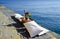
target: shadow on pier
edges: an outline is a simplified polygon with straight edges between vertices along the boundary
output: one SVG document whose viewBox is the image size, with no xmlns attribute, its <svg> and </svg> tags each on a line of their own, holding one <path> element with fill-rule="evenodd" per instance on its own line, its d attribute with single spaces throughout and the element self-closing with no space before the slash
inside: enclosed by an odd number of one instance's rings
<svg viewBox="0 0 60 39">
<path fill-rule="evenodd" d="M 29 38 L 30 36 L 28 32 L 24 26 L 23 23 L 18 20 L 13 16 L 10 17 L 17 23 L 8 24 L 7 26 L 12 26 L 12 25 L 16 28 L 17 32 L 21 34 L 23 37 Z"/>
</svg>

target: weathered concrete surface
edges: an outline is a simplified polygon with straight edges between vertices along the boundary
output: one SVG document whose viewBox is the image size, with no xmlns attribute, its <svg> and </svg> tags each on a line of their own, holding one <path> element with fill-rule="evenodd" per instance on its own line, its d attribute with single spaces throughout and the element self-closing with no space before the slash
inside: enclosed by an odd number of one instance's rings
<svg viewBox="0 0 60 39">
<path fill-rule="evenodd" d="M 1 39 L 20 39 L 21 38 L 21 39 L 60 39 L 60 35 L 58 35 L 53 32 L 52 32 L 51 31 L 44 35 L 41 36 L 38 36 L 34 38 L 31 38 L 31 37 L 25 37 L 24 35 L 27 35 L 28 36 L 28 34 L 26 32 L 24 33 L 25 30 L 23 31 L 23 30 L 19 30 L 19 32 L 17 33 L 18 30 L 16 30 L 16 28 L 14 26 L 8 25 L 9 24 L 15 23 L 15 21 L 11 19 L 11 16 L 13 16 L 14 15 L 14 13 L 17 13 L 5 7 L 5 6 L 0 5 L 0 34 L 2 35 L 0 37 L 1 37 Z M 20 33 L 20 37 L 18 33 Z M 7 24 L 8 26 L 6 26 Z M 21 26 L 21 25 L 20 26 Z M 10 27 L 9 26 L 10 26 Z M 22 32 L 22 33 L 21 33 Z M 22 35 L 23 34 L 23 35 Z"/>
<path fill-rule="evenodd" d="M 16 30 L 13 26 L 8 27 L 7 25 L 11 23 L 11 21 L 7 18 L 9 17 L 6 17 L 0 10 L 0 39 L 21 39 Z"/>
</svg>

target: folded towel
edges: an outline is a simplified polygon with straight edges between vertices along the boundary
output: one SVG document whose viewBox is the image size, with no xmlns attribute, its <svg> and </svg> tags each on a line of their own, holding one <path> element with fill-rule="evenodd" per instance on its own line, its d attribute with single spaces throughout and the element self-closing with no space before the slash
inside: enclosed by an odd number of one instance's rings
<svg viewBox="0 0 60 39">
<path fill-rule="evenodd" d="M 33 37 L 37 35 L 41 35 L 48 32 L 49 30 L 46 29 L 37 24 L 35 21 L 31 21 L 31 22 L 24 23 L 24 24 L 30 35 L 30 37 Z"/>
<path fill-rule="evenodd" d="M 14 14 L 15 16 L 15 18 L 19 19 L 24 16 L 21 15 L 19 14 Z"/>
</svg>

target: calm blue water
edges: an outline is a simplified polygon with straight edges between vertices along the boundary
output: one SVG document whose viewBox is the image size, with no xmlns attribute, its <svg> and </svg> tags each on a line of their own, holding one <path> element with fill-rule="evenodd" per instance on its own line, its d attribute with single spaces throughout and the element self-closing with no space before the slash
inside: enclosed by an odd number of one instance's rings
<svg viewBox="0 0 60 39">
<path fill-rule="evenodd" d="M 48 0 L 50 1 L 46 0 L 47 1 L 43 0 L 44 1 L 40 0 L 37 0 L 33 1 L 35 0 L 31 1 L 33 0 L 27 1 L 29 0 L 23 1 L 25 0 L 21 1 L 23 0 L 14 0 L 16 1 L 12 0 L 8 1 L 10 0 L 1 0 L 0 3 L 9 8 L 23 15 L 24 15 L 24 11 L 22 10 L 25 10 L 29 12 L 30 12 L 31 16 L 31 18 L 32 18 L 39 24 L 48 29 L 57 33 L 58 34 L 60 34 L 60 1 L 58 0 L 53 1 L 55 0 Z"/>
</svg>

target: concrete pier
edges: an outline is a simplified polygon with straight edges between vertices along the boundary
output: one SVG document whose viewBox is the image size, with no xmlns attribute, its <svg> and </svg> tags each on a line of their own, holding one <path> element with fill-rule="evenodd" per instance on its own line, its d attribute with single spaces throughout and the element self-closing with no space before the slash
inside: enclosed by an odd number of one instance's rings
<svg viewBox="0 0 60 39">
<path fill-rule="evenodd" d="M 8 17 L 3 14 L 4 13 L 0 11 L 0 39 L 21 39 L 16 30 L 13 26 L 8 27 L 7 25 L 12 23 L 10 22 L 12 21 L 8 20 Z"/>
<path fill-rule="evenodd" d="M 16 25 L 17 27 L 17 23 L 10 17 L 13 16 L 16 12 L 13 11 L 9 9 L 2 5 L 0 5 L 0 39 L 60 39 L 60 35 L 58 35 L 55 33 L 51 31 L 46 34 L 41 36 L 37 36 L 33 38 L 29 37 L 24 36 L 27 35 L 28 36 L 28 34 L 26 34 L 27 30 L 26 32 L 24 28 L 24 30 L 22 29 L 18 30 L 20 29 L 15 29 L 17 28 L 13 26 Z M 13 24 L 15 25 L 12 25 Z M 21 25 L 20 24 L 20 26 L 21 26 Z M 19 31 L 19 32 L 18 33 L 18 31 Z M 25 31 L 25 32 L 24 33 L 24 31 Z M 21 34 L 21 32 L 22 32 L 22 33 Z M 22 36 L 22 34 L 23 34 L 23 35 Z"/>
</svg>

